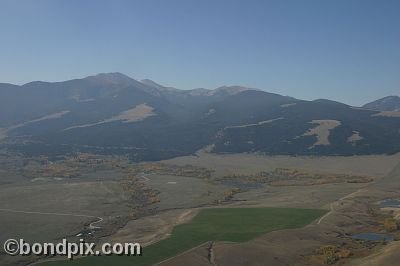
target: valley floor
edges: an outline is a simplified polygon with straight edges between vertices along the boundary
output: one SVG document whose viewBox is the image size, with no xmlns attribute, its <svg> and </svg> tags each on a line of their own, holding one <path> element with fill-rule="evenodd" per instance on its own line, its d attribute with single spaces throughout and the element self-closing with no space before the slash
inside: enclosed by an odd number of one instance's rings
<svg viewBox="0 0 400 266">
<path fill-rule="evenodd" d="M 65 237 L 75 242 L 79 235 L 89 242 L 140 242 L 144 247 L 144 255 L 149 246 L 168 240 L 176 225 L 189 223 L 202 209 L 229 208 L 305 208 L 320 209 L 327 213 L 305 227 L 294 229 L 287 229 L 261 234 L 243 243 L 233 243 L 216 239 L 162 261 L 161 265 L 258 265 L 268 263 L 275 265 L 324 265 L 328 262 L 349 265 L 362 265 L 366 261 L 385 262 L 396 258 L 395 249 L 396 241 L 387 245 L 355 240 L 350 235 L 363 232 L 386 232 L 384 221 L 393 217 L 392 213 L 382 210 L 379 205 L 380 200 L 390 198 L 399 199 L 400 154 L 389 156 L 317 157 L 264 156 L 247 154 L 233 155 L 217 155 L 202 153 L 195 156 L 182 157 L 156 163 L 132 164 L 123 158 L 114 158 L 86 155 L 81 158 L 69 158 L 53 163 L 43 162 L 35 158 L 18 158 L 2 157 L 2 169 L 0 173 L 0 210 L 2 217 L 0 224 L 2 241 L 9 238 L 23 238 L 32 242 L 56 241 Z M 11 257 L 0 253 L 0 262 L 9 265 L 23 265 L 29 262 L 44 262 L 36 257 Z M 277 169 L 283 169 L 285 182 L 278 185 L 267 183 L 258 177 L 259 173 L 273 173 Z M 306 184 L 290 181 L 298 175 L 308 173 L 318 181 Z M 235 174 L 249 179 L 248 183 L 221 182 Z M 360 182 L 342 182 L 346 177 L 366 177 Z M 26 160 L 23 166 L 14 165 L 21 160 Z M 400 237 L 399 232 L 393 231 L 395 238 Z M 212 249 L 212 264 L 209 258 Z M 65 216 L 55 214 L 71 214 Z"/>
</svg>

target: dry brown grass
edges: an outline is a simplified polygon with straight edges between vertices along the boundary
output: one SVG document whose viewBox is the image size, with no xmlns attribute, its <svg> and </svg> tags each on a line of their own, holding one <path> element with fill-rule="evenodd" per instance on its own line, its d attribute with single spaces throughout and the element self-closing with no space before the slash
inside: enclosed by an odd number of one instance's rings
<svg viewBox="0 0 400 266">
<path fill-rule="evenodd" d="M 20 123 L 10 126 L 6 128 L 0 128 L 0 140 L 1 140 L 7 137 L 7 133 L 8 131 L 22 127 L 26 125 L 35 123 L 40 122 L 45 120 L 61 118 L 63 116 L 69 113 L 70 112 L 69 110 L 65 110 L 60 112 L 54 113 L 35 119 Z"/>
<path fill-rule="evenodd" d="M 188 222 L 198 213 L 198 209 L 189 209 L 187 210 L 173 210 L 161 213 L 156 215 L 144 217 L 140 219 L 130 221 L 123 227 L 116 232 L 116 233 L 101 240 L 102 243 L 127 243 L 132 242 L 132 238 L 143 246 L 147 246 L 166 238 L 170 235 L 174 226 Z"/>
<path fill-rule="evenodd" d="M 386 218 L 383 223 L 383 225 L 384 229 L 388 232 L 392 232 L 398 230 L 398 226 L 399 228 L 397 221 L 393 218 Z"/>
<path fill-rule="evenodd" d="M 258 126 L 271 123 L 278 120 L 285 119 L 282 117 L 278 117 L 280 118 L 270 119 L 272 120 L 261 121 L 257 123 L 249 124 L 240 125 L 234 126 L 229 126 L 225 127 L 225 129 L 238 128 L 244 128 L 249 127 Z"/>
<path fill-rule="evenodd" d="M 356 131 L 353 131 L 353 134 L 346 140 L 349 142 L 353 144 L 354 145 L 359 141 L 363 139 L 364 139 L 361 135 L 360 137 L 360 132 Z"/>
<path fill-rule="evenodd" d="M 107 119 L 103 122 L 123 121 L 121 122 L 127 123 L 131 123 L 141 121 L 156 114 L 153 112 L 154 108 L 145 104 L 141 104 L 133 108 L 125 111 L 112 118 L 108 119 Z"/>
<path fill-rule="evenodd" d="M 320 156 L 316 157 L 308 156 L 266 156 L 258 154 L 230 154 L 220 155 L 204 152 L 200 152 L 195 156 L 185 156 L 163 161 L 164 163 L 178 165 L 191 165 L 199 167 L 204 167 L 215 171 L 216 176 L 239 174 L 256 174 L 262 171 L 272 171 L 278 168 L 291 168 L 318 173 L 346 174 L 351 175 L 358 175 L 372 177 L 381 177 L 388 173 L 393 167 L 397 165 L 400 160 L 400 154 L 392 155 L 376 155 L 354 156 Z"/>
<path fill-rule="evenodd" d="M 311 123 L 314 124 L 318 124 L 317 126 L 309 130 L 302 135 L 305 136 L 317 136 L 317 141 L 309 148 L 320 145 L 330 145 L 329 137 L 330 133 L 331 130 L 341 125 L 341 122 L 336 120 L 312 120 Z"/>
<path fill-rule="evenodd" d="M 283 104 L 279 106 L 284 108 L 296 105 L 296 103 L 291 103 L 287 104 Z"/>
<path fill-rule="evenodd" d="M 356 266 L 368 266 L 391 265 L 397 265 L 400 260 L 400 242 L 398 241 L 394 241 L 388 244 L 380 250 L 371 254 L 368 256 L 358 259 L 354 260 L 347 265 Z"/>
<path fill-rule="evenodd" d="M 3 128 L 0 128 L 0 140 L 1 140 L 7 137 L 7 129 Z"/>
<path fill-rule="evenodd" d="M 392 117 L 400 117 L 400 112 L 398 111 L 381 111 L 381 112 L 371 115 L 372 116 L 377 116 Z"/>
<path fill-rule="evenodd" d="M 131 109 L 124 111 L 113 117 L 94 123 L 80 125 L 69 127 L 64 130 L 68 130 L 76 128 L 81 128 L 90 127 L 102 124 L 116 121 L 120 121 L 124 123 L 132 123 L 142 121 L 149 117 L 156 115 L 157 114 L 153 112 L 154 108 L 144 103 L 144 104 L 137 105 L 137 106 Z"/>
</svg>

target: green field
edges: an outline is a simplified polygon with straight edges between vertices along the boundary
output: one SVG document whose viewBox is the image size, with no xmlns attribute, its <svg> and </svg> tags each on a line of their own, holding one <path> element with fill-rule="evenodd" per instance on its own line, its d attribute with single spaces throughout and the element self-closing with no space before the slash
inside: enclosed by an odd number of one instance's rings
<svg viewBox="0 0 400 266">
<path fill-rule="evenodd" d="M 150 265 L 176 255 L 184 251 L 197 246 L 208 241 L 220 241 L 243 242 L 265 233 L 277 230 L 302 227 L 308 224 L 326 212 L 325 210 L 315 209 L 272 208 L 271 208 L 215 208 L 211 209 L 203 209 L 199 213 L 191 222 L 179 225 L 174 228 L 170 237 L 152 245 L 145 247 L 142 251 L 143 255 L 134 257 L 123 256 L 97 257 L 89 257 L 70 261 L 48 262 L 41 265 L 58 265 L 56 266 L 68 265 Z"/>
</svg>

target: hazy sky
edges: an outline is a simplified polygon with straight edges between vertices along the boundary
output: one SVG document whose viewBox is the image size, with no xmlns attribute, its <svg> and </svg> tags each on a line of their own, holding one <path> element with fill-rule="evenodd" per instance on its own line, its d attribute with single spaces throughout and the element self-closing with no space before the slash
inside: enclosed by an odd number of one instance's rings
<svg viewBox="0 0 400 266">
<path fill-rule="evenodd" d="M 304 99 L 328 98 L 356 105 L 384 96 L 400 94 L 400 1 L 336 0 L 295 0 L 291 1 L 281 0 L 272 1 L 254 0 L 228 1 L 206 0 L 110 1 L 60 0 L 0 0 L 0 82 L 20 84 L 34 80 L 58 81 L 82 77 L 102 72 L 121 72 L 138 79 L 149 78 L 163 84 L 183 89 L 200 87 L 213 88 L 223 85 L 239 84 Z"/>
</svg>

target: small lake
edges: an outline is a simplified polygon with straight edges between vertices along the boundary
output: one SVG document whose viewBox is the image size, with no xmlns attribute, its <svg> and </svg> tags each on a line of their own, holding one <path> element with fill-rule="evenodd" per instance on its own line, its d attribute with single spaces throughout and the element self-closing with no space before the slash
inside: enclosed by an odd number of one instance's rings
<svg viewBox="0 0 400 266">
<path fill-rule="evenodd" d="M 400 200 L 394 199 L 387 199 L 383 201 L 380 204 L 381 207 L 387 207 L 396 208 L 400 208 Z"/>
<path fill-rule="evenodd" d="M 361 233 L 359 234 L 353 235 L 352 238 L 361 240 L 374 241 L 383 241 L 381 240 L 388 241 L 393 241 L 394 239 L 393 235 L 374 233 Z"/>
</svg>

